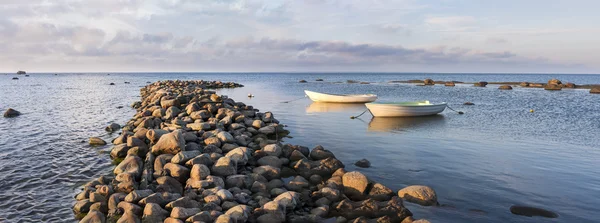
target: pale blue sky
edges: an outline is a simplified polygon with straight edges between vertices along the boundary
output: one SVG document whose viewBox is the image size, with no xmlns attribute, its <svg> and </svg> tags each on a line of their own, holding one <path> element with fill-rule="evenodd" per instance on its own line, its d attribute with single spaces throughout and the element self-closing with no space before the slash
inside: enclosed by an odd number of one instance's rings
<svg viewBox="0 0 600 223">
<path fill-rule="evenodd" d="M 600 16 L 597 12 L 600 1 L 588 0 L 561 1 L 557 0 L 422 0 L 310 0 L 300 1 L 278 0 L 265 1 L 249 0 L 51 0 L 1 0 L 0 5 L 0 70 L 6 72 L 20 70 L 58 72 L 83 71 L 259 71 L 355 71 L 412 72 L 541 72 L 564 73 L 600 73 Z"/>
</svg>

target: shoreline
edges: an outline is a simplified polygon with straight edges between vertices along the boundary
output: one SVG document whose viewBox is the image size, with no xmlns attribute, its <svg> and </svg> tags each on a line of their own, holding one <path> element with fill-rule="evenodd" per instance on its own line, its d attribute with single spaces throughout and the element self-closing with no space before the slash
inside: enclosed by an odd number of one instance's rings
<svg viewBox="0 0 600 223">
<path fill-rule="evenodd" d="M 400 83 L 411 84 L 438 85 L 442 85 L 451 86 L 450 83 L 455 84 L 476 85 L 483 82 L 486 83 L 484 86 L 476 86 L 479 87 L 484 87 L 488 84 L 497 85 L 508 85 L 513 87 L 518 86 L 525 88 L 545 88 L 552 85 L 557 85 L 561 87 L 561 89 L 590 89 L 600 88 L 600 84 L 585 84 L 581 85 L 572 83 L 563 83 L 559 81 L 554 83 L 549 82 L 553 80 L 551 80 L 547 83 L 522 82 L 508 81 L 510 82 L 488 82 L 484 81 L 480 82 L 471 82 L 453 81 L 435 80 L 427 79 L 432 81 L 430 82 L 422 80 L 394 80 L 386 82 L 388 83 Z"/>
<path fill-rule="evenodd" d="M 403 204 L 403 200 L 427 206 L 437 205 L 437 197 L 431 188 L 424 186 L 410 186 L 395 192 L 383 185 L 372 181 L 359 171 L 345 172 L 343 163 L 330 151 L 318 146 L 311 150 L 306 147 L 281 143 L 279 139 L 289 133 L 270 111 L 262 113 L 253 107 L 204 89 L 243 87 L 235 83 L 195 81 L 160 81 L 148 85 L 141 89 L 141 101 L 131 104 L 138 112 L 122 129 L 123 133 L 114 140 L 110 155 L 116 165 L 113 173 L 91 181 L 83 186 L 83 191 L 76 196 L 75 213 L 84 222 L 142 221 L 147 222 L 319 222 L 323 221 L 350 222 L 413 222 L 412 214 Z M 418 191 L 427 191 L 430 196 L 420 197 Z M 118 129 L 111 124 L 111 130 Z"/>
</svg>

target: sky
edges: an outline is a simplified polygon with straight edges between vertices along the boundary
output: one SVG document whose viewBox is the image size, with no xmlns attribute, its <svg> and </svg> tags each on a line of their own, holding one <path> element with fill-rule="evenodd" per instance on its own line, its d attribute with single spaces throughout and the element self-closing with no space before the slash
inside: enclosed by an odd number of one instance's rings
<svg viewBox="0 0 600 223">
<path fill-rule="evenodd" d="M 311 72 L 392 72 L 579 73 L 600 73 L 600 0 L 336 0 L 145 0 L 0 0 L 0 72 L 23 70 L 31 72 Z"/>
</svg>

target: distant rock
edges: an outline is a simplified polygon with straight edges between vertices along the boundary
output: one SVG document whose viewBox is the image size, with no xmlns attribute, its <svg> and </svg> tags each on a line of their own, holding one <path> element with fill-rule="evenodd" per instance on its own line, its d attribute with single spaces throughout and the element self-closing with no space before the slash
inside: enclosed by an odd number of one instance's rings
<svg viewBox="0 0 600 223">
<path fill-rule="evenodd" d="M 13 77 L 12 80 L 19 80 L 19 78 L 17 77 Z"/>
<path fill-rule="evenodd" d="M 541 88 L 545 86 L 541 83 L 531 83 L 527 86 L 530 87 Z"/>
<path fill-rule="evenodd" d="M 477 87 L 486 87 L 488 83 L 489 82 L 482 81 L 480 82 L 474 83 L 474 86 Z"/>
<path fill-rule="evenodd" d="M 8 108 L 4 114 L 4 117 L 15 117 L 20 115 L 21 113 L 18 111 L 11 108 Z"/>
<path fill-rule="evenodd" d="M 556 79 L 552 79 L 548 81 L 548 85 L 561 85 L 562 83 L 560 80 Z"/>
<path fill-rule="evenodd" d="M 22 74 L 26 74 L 26 72 L 24 71 L 17 71 L 17 74 L 21 75 Z"/>
<path fill-rule="evenodd" d="M 544 89 L 547 90 L 560 90 L 562 89 L 561 85 L 557 84 L 549 84 L 545 86 Z"/>
<path fill-rule="evenodd" d="M 431 187 L 420 185 L 412 185 L 414 186 L 409 186 L 402 189 L 398 191 L 398 196 L 407 201 L 412 203 L 416 203 L 421 205 L 426 206 L 438 205 L 436 192 Z"/>
<path fill-rule="evenodd" d="M 529 83 L 527 82 L 521 82 L 520 85 L 522 87 L 528 87 L 529 85 Z"/>
<path fill-rule="evenodd" d="M 463 103 L 463 105 L 476 105 L 474 103 L 470 102 L 467 102 Z"/>
<path fill-rule="evenodd" d="M 322 81 L 324 80 L 319 78 L 314 81 Z"/>
<path fill-rule="evenodd" d="M 551 211 L 546 210 L 539 208 L 524 206 L 522 206 L 514 205 L 510 207 L 511 214 L 512 213 L 516 215 L 529 216 L 527 217 L 539 216 L 549 218 L 557 218 L 558 216 L 559 215 Z"/>
<path fill-rule="evenodd" d="M 453 82 L 447 82 L 446 81 L 445 86 L 450 87 L 454 87 L 455 85 L 455 83 Z"/>
<path fill-rule="evenodd" d="M 431 79 L 425 79 L 424 81 L 424 85 L 435 85 L 435 82 Z"/>
<path fill-rule="evenodd" d="M 567 82 L 569 83 L 563 84 L 564 89 L 565 88 L 576 88 L 576 85 L 573 83 Z"/>
<path fill-rule="evenodd" d="M 305 80 L 300 80 L 299 83 L 307 83 L 307 81 Z"/>
<path fill-rule="evenodd" d="M 591 94 L 600 94 L 600 87 L 595 87 L 597 88 L 592 88 L 590 91 Z"/>
<path fill-rule="evenodd" d="M 512 90 L 513 88 L 509 85 L 503 85 L 501 86 L 497 89 L 504 90 Z"/>
<path fill-rule="evenodd" d="M 350 84 L 357 83 L 359 83 L 359 81 L 353 80 L 347 80 L 346 82 Z"/>
<path fill-rule="evenodd" d="M 110 83 L 109 85 L 116 85 L 114 83 Z"/>
</svg>

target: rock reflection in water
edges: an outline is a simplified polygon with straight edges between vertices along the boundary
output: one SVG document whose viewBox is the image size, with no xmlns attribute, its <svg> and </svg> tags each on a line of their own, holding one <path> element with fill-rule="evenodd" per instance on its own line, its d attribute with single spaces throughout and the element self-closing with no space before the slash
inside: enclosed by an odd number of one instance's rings
<svg viewBox="0 0 600 223">
<path fill-rule="evenodd" d="M 369 123 L 368 128 L 368 132 L 395 132 L 413 130 L 417 128 L 425 128 L 429 126 L 443 125 L 445 122 L 445 117 L 442 115 L 431 115 L 433 116 L 409 117 L 373 117 Z"/>
<path fill-rule="evenodd" d="M 309 113 L 315 113 L 338 112 L 361 112 L 365 110 L 366 110 L 366 106 L 362 103 L 331 103 L 313 102 L 306 108 L 306 112 Z"/>
</svg>

